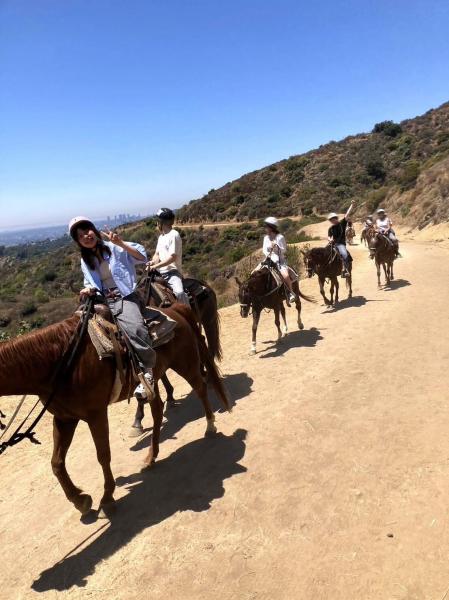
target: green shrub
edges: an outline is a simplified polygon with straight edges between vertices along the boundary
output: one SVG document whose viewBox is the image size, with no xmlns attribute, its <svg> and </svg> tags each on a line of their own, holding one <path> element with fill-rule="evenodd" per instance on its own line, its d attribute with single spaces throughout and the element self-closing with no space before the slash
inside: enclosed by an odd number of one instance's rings
<svg viewBox="0 0 449 600">
<path fill-rule="evenodd" d="M 31 301 L 26 303 L 25 304 L 20 311 L 22 316 L 28 316 L 35 313 L 37 309 L 36 305 L 32 302 Z"/>
<path fill-rule="evenodd" d="M 420 172 L 420 164 L 414 160 L 410 160 L 405 164 L 399 177 L 399 182 L 403 191 L 412 188 L 415 184 Z"/>
<path fill-rule="evenodd" d="M 389 120 L 375 124 L 373 129 L 373 133 L 382 133 L 387 136 L 392 138 L 397 136 L 402 133 L 402 129 L 400 125 Z"/>
<path fill-rule="evenodd" d="M 48 303 L 50 299 L 49 295 L 47 294 L 43 288 L 37 288 L 35 292 L 34 293 L 34 297 L 38 303 Z"/>
</svg>

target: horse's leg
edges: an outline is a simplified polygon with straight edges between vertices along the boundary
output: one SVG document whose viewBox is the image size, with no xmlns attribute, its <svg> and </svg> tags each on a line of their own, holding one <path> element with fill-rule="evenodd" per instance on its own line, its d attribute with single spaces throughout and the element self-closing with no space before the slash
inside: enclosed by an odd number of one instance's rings
<svg viewBox="0 0 449 600">
<path fill-rule="evenodd" d="M 352 268 L 349 273 L 349 275 L 347 279 L 346 279 L 349 291 L 348 292 L 348 298 L 352 298 Z"/>
<path fill-rule="evenodd" d="M 280 313 L 284 324 L 283 333 L 285 335 L 287 335 L 288 331 L 288 327 L 287 323 L 285 307 L 283 302 L 281 302 L 280 307 Z"/>
<path fill-rule="evenodd" d="M 183 362 L 183 364 L 178 366 L 176 370 L 178 374 L 186 380 L 199 397 L 204 407 L 207 423 L 205 434 L 207 436 L 215 434 L 217 431 L 215 424 L 215 417 L 209 400 L 207 383 L 205 379 L 201 374 L 201 372 L 193 363 Z"/>
<path fill-rule="evenodd" d="M 253 314 L 252 335 L 252 341 L 250 354 L 256 354 L 256 341 L 258 324 L 260 319 L 260 311 L 256 311 L 253 307 Z"/>
<path fill-rule="evenodd" d="M 145 400 L 139 399 L 137 401 L 137 407 L 133 424 L 131 428 L 129 433 L 129 437 L 139 437 L 143 432 L 143 428 L 142 421 L 144 417 L 144 408 Z"/>
<path fill-rule="evenodd" d="M 275 322 L 275 324 L 277 329 L 278 335 L 278 341 L 282 339 L 282 332 L 280 326 L 280 310 L 279 305 L 274 308 Z"/>
<path fill-rule="evenodd" d="M 333 305 L 334 303 L 334 297 L 335 281 L 334 277 L 331 277 L 330 282 L 330 304 Z"/>
<path fill-rule="evenodd" d="M 388 284 L 390 283 L 388 271 L 387 267 L 387 263 L 383 262 L 382 264 L 385 276 L 386 282 L 386 284 Z"/>
<path fill-rule="evenodd" d="M 172 406 L 175 402 L 174 393 L 174 389 L 169 380 L 166 374 L 164 372 L 164 374 L 161 378 L 162 383 L 165 389 L 167 396 L 167 404 Z"/>
<path fill-rule="evenodd" d="M 381 287 L 380 272 L 380 264 L 378 260 L 377 259 L 375 260 L 377 275 L 378 285 L 379 289 Z"/>
<path fill-rule="evenodd" d="M 337 276 L 335 279 L 335 304 L 337 304 L 339 300 L 339 281 Z"/>
<path fill-rule="evenodd" d="M 76 428 L 78 424 L 78 420 L 63 421 L 55 417 L 53 418 L 53 452 L 51 462 L 53 473 L 57 478 L 68 500 L 84 515 L 90 511 L 92 504 L 92 500 L 91 496 L 83 492 L 77 487 L 74 484 L 70 478 L 66 469 L 65 461 L 67 453 L 73 439 Z"/>
<path fill-rule="evenodd" d="M 111 461 L 111 454 L 109 438 L 109 428 L 107 408 L 97 412 L 93 417 L 88 419 L 88 424 L 96 449 L 97 455 L 97 459 L 102 468 L 104 477 L 104 493 L 100 503 L 100 510 L 105 511 L 114 507 L 115 503 L 113 495 L 115 488 L 115 482 L 110 465 Z"/>
<path fill-rule="evenodd" d="M 394 274 L 393 270 L 394 266 L 394 259 L 393 259 L 390 264 L 390 280 L 393 281 L 394 279 Z"/>
<path fill-rule="evenodd" d="M 147 456 L 144 460 L 144 467 L 150 467 L 155 461 L 159 452 L 160 431 L 163 418 L 163 403 L 160 396 L 158 382 L 155 382 L 155 393 L 150 402 L 153 420 L 153 430 L 152 441 Z"/>
<path fill-rule="evenodd" d="M 324 278 L 320 277 L 319 278 L 319 282 L 320 292 L 324 300 L 326 306 L 328 306 L 331 304 L 327 298 L 325 294 L 324 285 L 325 281 Z"/>
<path fill-rule="evenodd" d="M 298 280 L 293 283 L 293 290 L 296 296 L 296 300 L 295 302 L 297 313 L 297 323 L 298 327 L 300 330 L 304 329 L 304 325 L 301 319 L 301 311 L 302 309 L 299 286 Z M 287 331 L 287 324 L 286 326 L 286 333 Z M 285 309 L 284 312 L 285 314 Z"/>
</svg>

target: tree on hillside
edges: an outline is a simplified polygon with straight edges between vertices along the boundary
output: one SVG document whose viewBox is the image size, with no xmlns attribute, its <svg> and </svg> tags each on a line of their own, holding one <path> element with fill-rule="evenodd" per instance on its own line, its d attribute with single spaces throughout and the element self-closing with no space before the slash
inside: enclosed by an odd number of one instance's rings
<svg viewBox="0 0 449 600">
<path fill-rule="evenodd" d="M 372 131 L 374 133 L 382 133 L 387 136 L 392 138 L 402 133 L 402 128 L 399 124 L 389 120 L 386 121 L 380 122 L 375 125 Z"/>
</svg>

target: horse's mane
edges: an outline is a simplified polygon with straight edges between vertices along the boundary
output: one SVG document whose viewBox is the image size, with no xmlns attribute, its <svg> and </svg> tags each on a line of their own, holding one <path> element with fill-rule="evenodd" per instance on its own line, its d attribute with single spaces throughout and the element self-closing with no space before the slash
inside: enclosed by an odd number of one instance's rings
<svg viewBox="0 0 449 600">
<path fill-rule="evenodd" d="M 65 320 L 38 330 L 33 331 L 24 335 L 11 340 L 0 343 L 0 362 L 7 361 L 13 361 L 20 353 L 21 361 L 32 363 L 38 355 L 45 360 L 56 362 L 67 347 L 79 320 L 78 316 L 74 315 Z"/>
</svg>

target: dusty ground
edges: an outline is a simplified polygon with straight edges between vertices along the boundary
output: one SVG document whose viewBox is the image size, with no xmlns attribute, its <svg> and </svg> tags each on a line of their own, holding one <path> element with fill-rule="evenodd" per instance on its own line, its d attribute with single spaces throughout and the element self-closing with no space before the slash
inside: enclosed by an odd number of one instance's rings
<svg viewBox="0 0 449 600">
<path fill-rule="evenodd" d="M 153 472 L 138 472 L 149 434 L 136 442 L 126 437 L 133 409 L 124 403 L 111 408 L 113 467 L 117 480 L 118 513 L 112 522 L 88 519 L 83 523 L 61 492 L 50 471 L 51 431 L 49 418 L 39 426 L 40 447 L 25 444 L 1 456 L 0 531 L 2 552 L 0 598 L 33 598 L 154 599 L 319 600 L 441 599 L 449 597 L 449 543 L 448 510 L 449 478 L 449 422 L 448 249 L 442 245 L 413 241 L 403 244 L 404 259 L 397 262 L 397 279 L 390 290 L 378 290 L 374 268 L 364 248 L 355 247 L 354 298 L 334 311 L 319 305 L 304 305 L 305 331 L 295 331 L 293 310 L 288 314 L 292 333 L 279 345 L 275 345 L 272 315 L 264 315 L 259 337 L 259 354 L 249 358 L 250 322 L 239 317 L 237 306 L 222 311 L 225 381 L 235 404 L 233 414 L 218 414 L 219 436 L 213 440 L 203 438 L 205 424 L 199 404 L 182 382 L 176 389 L 183 403 L 168 415 L 159 462 Z M 78 430 L 69 459 L 69 469 L 77 483 L 100 499 L 102 481 L 86 426 Z M 303 291 L 318 293 L 316 279 L 302 283 Z M 0 406 L 10 414 L 16 399 L 2 399 Z"/>
</svg>

